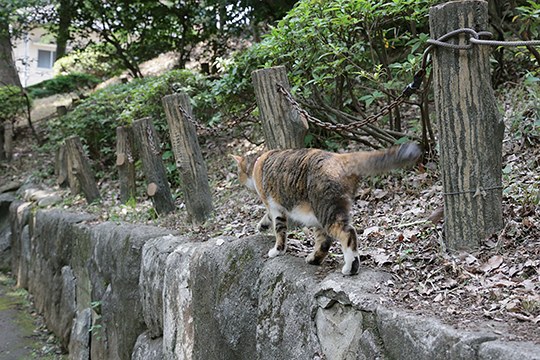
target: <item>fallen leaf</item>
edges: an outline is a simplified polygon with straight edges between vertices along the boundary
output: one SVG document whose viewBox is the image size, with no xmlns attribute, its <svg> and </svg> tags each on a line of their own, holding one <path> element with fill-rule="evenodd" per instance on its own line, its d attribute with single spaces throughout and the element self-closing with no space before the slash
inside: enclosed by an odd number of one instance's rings
<svg viewBox="0 0 540 360">
<path fill-rule="evenodd" d="M 498 268 L 503 262 L 503 257 L 499 255 L 493 255 L 487 262 L 483 264 L 479 267 L 479 270 L 485 273 L 487 273 L 493 270 Z"/>
<path fill-rule="evenodd" d="M 363 236 L 367 237 L 371 234 L 377 232 L 379 232 L 379 227 L 377 226 L 373 226 L 365 229 L 363 233 Z"/>
<path fill-rule="evenodd" d="M 428 217 L 428 220 L 432 222 L 433 224 L 437 224 L 442 221 L 442 220 L 444 217 L 444 207 L 442 206 L 438 208 Z"/>
<path fill-rule="evenodd" d="M 390 263 L 390 256 L 386 254 L 374 254 L 373 257 L 374 260 L 378 266 L 381 266 L 387 263 Z"/>
</svg>

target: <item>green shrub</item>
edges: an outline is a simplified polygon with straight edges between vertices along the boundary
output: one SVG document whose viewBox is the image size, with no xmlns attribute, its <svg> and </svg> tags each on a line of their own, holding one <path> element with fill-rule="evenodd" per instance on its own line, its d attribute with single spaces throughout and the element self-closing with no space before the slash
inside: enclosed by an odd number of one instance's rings
<svg viewBox="0 0 540 360">
<path fill-rule="evenodd" d="M 26 100 L 20 88 L 15 86 L 4 86 L 0 87 L 0 124 L 6 121 L 14 121 L 16 117 L 22 115 L 26 111 L 27 105 Z"/>
<path fill-rule="evenodd" d="M 433 0 L 398 0 L 383 2 L 372 0 L 304 0 L 299 2 L 262 41 L 243 53 L 236 56 L 233 61 L 225 66 L 225 74 L 215 86 L 223 104 L 231 104 L 234 97 L 253 99 L 250 73 L 257 68 L 280 65 L 286 66 L 291 84 L 295 91 L 308 99 L 316 93 L 327 103 L 341 110 L 357 108 L 360 104 L 368 105 L 391 91 L 399 91 L 410 81 L 419 61 L 428 32 L 428 12 L 430 6 L 438 2 Z"/>
<path fill-rule="evenodd" d="M 200 95 L 208 92 L 209 86 L 205 78 L 199 75 L 186 70 L 175 70 L 158 77 L 152 77 L 137 79 L 125 84 L 113 85 L 95 92 L 72 111 L 66 115 L 50 122 L 51 141 L 58 142 L 71 135 L 78 135 L 87 147 L 90 157 L 96 162 L 109 166 L 114 163 L 114 158 L 116 131 L 117 126 L 130 124 L 135 120 L 145 117 L 151 117 L 156 128 L 164 144 L 164 150 L 170 149 L 166 119 L 161 100 L 163 96 L 177 92 L 184 91 L 191 97 L 195 104 L 194 108 L 198 111 L 194 114 L 198 118 L 204 112 L 210 112 L 206 98 Z"/>
<path fill-rule="evenodd" d="M 92 75 L 80 73 L 74 73 L 67 75 L 60 75 L 31 86 L 27 88 L 29 95 L 33 98 L 41 98 L 53 95 L 71 92 L 94 87 L 100 82 L 100 79 Z"/>
</svg>

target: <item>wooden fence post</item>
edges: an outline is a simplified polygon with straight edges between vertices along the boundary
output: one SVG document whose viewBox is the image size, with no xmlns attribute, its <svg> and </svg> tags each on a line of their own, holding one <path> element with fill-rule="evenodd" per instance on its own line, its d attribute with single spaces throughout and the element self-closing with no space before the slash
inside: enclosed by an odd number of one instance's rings
<svg viewBox="0 0 540 360">
<path fill-rule="evenodd" d="M 68 158 L 66 150 L 66 144 L 61 144 L 58 148 L 56 152 L 55 161 L 55 174 L 57 178 L 55 183 L 61 188 L 69 186 L 68 175 Z"/>
<path fill-rule="evenodd" d="M 134 198 L 136 194 L 134 157 L 133 144 L 133 133 L 131 128 L 123 126 L 116 127 L 117 140 L 116 145 L 116 165 L 118 170 L 120 187 L 120 201 L 125 204 L 130 198 Z"/>
<path fill-rule="evenodd" d="M 211 192 L 208 182 L 207 169 L 200 148 L 197 137 L 196 128 L 189 118 L 193 119 L 192 110 L 189 97 L 185 93 L 166 95 L 162 100 L 169 128 L 170 136 L 177 167 L 181 175 L 186 206 L 189 215 L 194 222 L 199 223 L 203 223 L 211 214 L 213 209 Z"/>
<path fill-rule="evenodd" d="M 301 118 L 298 113 L 278 90 L 277 84 L 281 84 L 286 90 L 290 91 L 290 87 L 287 76 L 286 70 L 284 66 L 280 66 L 270 68 L 257 70 L 252 73 L 252 77 L 256 98 L 260 113 L 267 149 L 301 148 L 305 146 L 304 140 L 308 127 L 307 121 Z"/>
<path fill-rule="evenodd" d="M 4 121 L 4 140 L 3 144 L 4 150 L 5 158 L 9 163 L 12 159 L 13 155 L 13 123 L 10 121 L 5 120 L 7 121 Z"/>
<path fill-rule="evenodd" d="M 504 125 L 498 112 L 491 83 L 489 54 L 491 50 L 488 46 L 474 46 L 469 50 L 457 50 L 436 46 L 433 53 L 433 63 L 435 103 L 439 127 L 440 147 L 440 165 L 444 189 L 445 217 L 445 242 L 450 250 L 477 248 L 480 242 L 503 227 L 502 210 L 502 144 Z M 436 39 L 451 31 L 463 28 L 470 28 L 479 31 L 488 29 L 488 10 L 486 1 L 476 0 L 455 1 L 435 6 L 430 9 L 430 24 L 431 36 Z M 450 42 L 464 44 L 466 36 L 454 37 Z"/>
<path fill-rule="evenodd" d="M 143 118 L 133 122 L 134 137 L 141 157 L 144 172 L 148 183 L 147 188 L 147 193 L 151 198 L 158 214 L 165 214 L 173 211 L 175 208 L 162 159 L 159 139 L 150 118 Z"/>
<path fill-rule="evenodd" d="M 91 203 L 100 198 L 100 194 L 87 157 L 84 152 L 79 136 L 71 136 L 65 140 L 69 161 L 68 162 L 69 165 L 68 172 L 70 171 L 77 180 L 79 185 L 73 185 L 72 192 L 75 187 L 80 185 L 80 187 L 88 203 Z"/>
</svg>

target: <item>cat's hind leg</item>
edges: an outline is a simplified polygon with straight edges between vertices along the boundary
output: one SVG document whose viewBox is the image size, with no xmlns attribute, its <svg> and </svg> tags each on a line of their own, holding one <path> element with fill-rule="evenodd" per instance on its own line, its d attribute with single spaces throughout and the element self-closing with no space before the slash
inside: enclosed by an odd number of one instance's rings
<svg viewBox="0 0 540 360">
<path fill-rule="evenodd" d="M 322 228 L 316 228 L 315 233 L 315 243 L 313 252 L 309 254 L 306 258 L 306 263 L 314 265 L 320 265 L 328 253 L 333 240 Z"/>
<path fill-rule="evenodd" d="M 286 251 L 287 224 L 287 219 L 284 214 L 280 214 L 275 216 L 273 220 L 275 236 L 276 240 L 275 246 L 268 251 L 268 256 L 272 258 L 285 253 Z"/>
<path fill-rule="evenodd" d="M 257 230 L 260 232 L 264 232 L 268 230 L 272 224 L 272 219 L 269 213 L 267 212 L 264 216 L 259 222 L 257 226 Z"/>
<path fill-rule="evenodd" d="M 344 257 L 344 261 L 345 263 L 342 269 L 342 273 L 345 275 L 354 275 L 358 273 L 359 269 L 359 255 L 357 249 L 357 235 L 354 227 L 347 223 L 337 222 L 328 227 L 328 233 L 339 240 L 342 246 Z"/>
</svg>

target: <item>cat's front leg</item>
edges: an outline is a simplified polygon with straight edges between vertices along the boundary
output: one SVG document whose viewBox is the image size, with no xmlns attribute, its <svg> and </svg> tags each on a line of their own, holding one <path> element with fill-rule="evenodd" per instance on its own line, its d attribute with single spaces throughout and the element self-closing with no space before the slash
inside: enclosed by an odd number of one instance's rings
<svg viewBox="0 0 540 360">
<path fill-rule="evenodd" d="M 260 220 L 257 226 L 257 231 L 260 232 L 265 232 L 269 229 L 272 224 L 272 220 L 270 214 L 267 212 L 264 217 Z"/>
<path fill-rule="evenodd" d="M 274 225 L 274 230 L 276 238 L 276 242 L 274 247 L 268 251 L 268 256 L 271 258 L 280 255 L 284 254 L 286 251 L 287 222 L 287 217 L 283 214 L 274 217 L 273 223 Z"/>
</svg>

